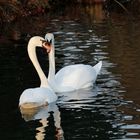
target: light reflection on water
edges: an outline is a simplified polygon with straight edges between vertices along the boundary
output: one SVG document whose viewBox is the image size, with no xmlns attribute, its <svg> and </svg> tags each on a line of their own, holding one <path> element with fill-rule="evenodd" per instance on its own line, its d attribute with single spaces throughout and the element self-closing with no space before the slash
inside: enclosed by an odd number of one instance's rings
<svg viewBox="0 0 140 140">
<path fill-rule="evenodd" d="M 21 92 L 30 85 L 34 87 L 39 85 L 36 73 L 29 60 L 27 55 L 26 48 L 27 43 L 18 44 L 18 42 L 14 44 L 9 44 L 6 46 L 1 46 L 0 49 L 1 65 L 4 67 L 0 67 L 2 80 L 1 89 L 1 104 L 5 103 L 9 106 L 3 107 L 0 109 L 4 112 L 1 117 L 1 120 L 5 119 L 1 126 L 6 126 L 0 131 L 6 130 L 2 136 L 5 139 L 7 134 L 11 134 L 7 139 L 12 137 L 11 135 L 13 134 L 14 139 L 46 139 L 78 139 L 82 140 L 97 139 L 125 139 L 140 138 L 140 125 L 139 127 L 140 119 L 139 102 L 134 98 L 137 102 L 137 104 L 130 98 L 126 98 L 127 96 L 134 97 L 126 94 L 128 89 L 132 91 L 136 89 L 128 88 L 134 79 L 130 79 L 136 75 L 132 73 L 133 69 L 128 69 L 133 67 L 137 75 L 137 70 L 135 70 L 139 65 L 135 66 L 129 64 L 134 64 L 135 60 L 138 61 L 134 56 L 138 55 L 135 48 L 129 48 L 127 43 L 124 43 L 125 38 L 120 38 L 122 29 L 118 31 L 116 28 L 123 28 L 123 26 L 108 25 L 107 23 L 93 26 L 87 19 L 85 23 L 76 19 L 72 20 L 66 19 L 62 21 L 61 17 L 49 21 L 46 27 L 45 31 L 53 32 L 55 36 L 56 52 L 56 70 L 58 70 L 64 66 L 72 64 L 82 63 L 87 64 L 94 65 L 101 60 L 103 61 L 103 67 L 95 85 L 93 89 L 80 90 L 75 92 L 58 94 L 59 98 L 57 103 L 49 106 L 48 108 L 42 108 L 34 112 L 27 116 L 22 111 L 22 117 L 28 122 L 24 122 L 21 118 L 18 108 L 17 110 L 18 100 Z M 46 62 L 45 54 L 39 50 L 38 52 L 39 58 L 42 62 L 42 66 L 46 73 L 48 72 Z M 113 34 L 109 36 L 108 30 Z M 10 113 L 5 111 L 6 107 L 9 112 L 10 109 Z M 120 36 L 115 36 L 117 32 Z M 57 128 L 61 128 L 59 133 Z M 137 85 L 137 94 L 139 89 Z M 28 134 L 25 137 L 23 133 Z M 127 33 L 122 32 L 125 36 Z M 11 114 L 11 118 L 7 117 Z M 136 82 L 133 87 L 136 87 Z M 41 35 L 43 30 L 41 28 Z M 30 78 L 34 76 L 34 79 Z M 9 84 L 13 82 L 13 85 Z M 18 130 L 15 133 L 14 130 Z M 89 22 L 87 27 L 87 22 Z"/>
</svg>

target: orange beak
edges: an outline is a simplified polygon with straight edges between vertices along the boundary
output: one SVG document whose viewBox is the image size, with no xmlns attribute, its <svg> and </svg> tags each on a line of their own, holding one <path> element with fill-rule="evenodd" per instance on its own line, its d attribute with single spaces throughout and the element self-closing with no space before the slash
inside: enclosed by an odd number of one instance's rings
<svg viewBox="0 0 140 140">
<path fill-rule="evenodd" d="M 47 51 L 47 53 L 50 53 L 51 49 L 51 45 L 46 42 L 42 44 L 43 48 L 45 48 Z"/>
<path fill-rule="evenodd" d="M 50 53 L 52 45 L 51 47 L 51 44 L 46 41 L 42 40 L 41 39 L 42 43 L 42 47 L 46 49 L 48 54 L 49 53 Z"/>
</svg>

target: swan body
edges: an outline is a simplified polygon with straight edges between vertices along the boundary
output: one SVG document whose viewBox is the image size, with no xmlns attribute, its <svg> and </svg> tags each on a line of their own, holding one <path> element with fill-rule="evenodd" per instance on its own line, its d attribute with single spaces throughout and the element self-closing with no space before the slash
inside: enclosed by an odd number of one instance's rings
<svg viewBox="0 0 140 140">
<path fill-rule="evenodd" d="M 60 70 L 55 74 L 55 55 L 54 38 L 53 34 L 49 33 L 47 35 L 46 33 L 45 39 L 47 43 L 43 46 L 47 49 L 48 49 L 49 63 L 49 70 L 48 79 L 49 83 L 56 93 L 57 92 L 69 92 L 80 89 L 84 88 L 88 88 L 92 86 L 93 86 L 93 84 L 96 80 L 97 76 L 99 73 L 101 69 L 102 65 L 102 61 L 98 62 L 94 67 L 90 66 L 91 65 L 78 64 L 67 66 L 63 68 Z"/>
<path fill-rule="evenodd" d="M 28 54 L 38 74 L 41 82 L 40 87 L 35 88 L 31 88 L 24 90 L 20 97 L 19 102 L 19 106 L 23 108 L 31 108 L 38 107 L 44 105 L 46 105 L 57 100 L 57 97 L 53 90 L 50 87 L 48 81 L 39 64 L 36 54 L 36 47 L 44 47 L 42 46 L 43 42 L 40 40 L 44 40 L 42 39 L 44 38 L 37 36 L 30 38 L 28 45 Z"/>
<path fill-rule="evenodd" d="M 20 97 L 20 105 L 23 105 L 24 103 L 24 107 L 26 104 L 26 106 L 28 105 L 29 107 L 29 103 L 33 105 L 33 104 L 39 106 L 46 105 L 51 103 L 57 100 L 57 98 L 55 94 L 51 89 L 44 87 L 39 87 L 35 88 L 31 88 L 24 90 L 21 96 Z"/>
<path fill-rule="evenodd" d="M 60 92 L 67 92 L 76 90 L 84 88 L 88 88 L 93 86 L 93 84 L 95 81 L 99 72 L 100 71 L 96 71 L 96 67 L 99 67 L 100 70 L 101 65 L 102 65 L 100 61 L 99 64 L 98 64 L 94 67 L 93 67 L 89 65 L 79 64 L 67 66 L 58 71 L 55 76 L 55 83 L 59 89 L 57 89 L 62 91 Z"/>
</svg>

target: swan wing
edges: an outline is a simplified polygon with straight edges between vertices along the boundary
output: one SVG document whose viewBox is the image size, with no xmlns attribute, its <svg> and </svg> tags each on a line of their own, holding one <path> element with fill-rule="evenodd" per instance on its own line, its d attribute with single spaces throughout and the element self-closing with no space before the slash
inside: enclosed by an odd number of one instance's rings
<svg viewBox="0 0 140 140">
<path fill-rule="evenodd" d="M 96 72 L 97 76 L 99 74 L 102 66 L 102 61 L 98 62 L 94 67 L 93 65 L 93 68 Z"/>
<path fill-rule="evenodd" d="M 93 67 L 89 65 L 77 64 L 78 65 L 73 65 L 67 66 L 63 68 L 59 71 L 56 73 L 55 78 L 56 84 L 64 87 L 72 87 L 76 89 L 84 88 L 84 87 L 88 86 L 92 86 L 95 81 L 97 76 L 96 71 Z"/>
</svg>

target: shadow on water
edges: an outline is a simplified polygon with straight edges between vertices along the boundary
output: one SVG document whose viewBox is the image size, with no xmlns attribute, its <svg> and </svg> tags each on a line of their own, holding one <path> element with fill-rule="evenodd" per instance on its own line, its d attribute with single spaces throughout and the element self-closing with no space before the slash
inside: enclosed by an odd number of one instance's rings
<svg viewBox="0 0 140 140">
<path fill-rule="evenodd" d="M 77 140 L 102 139 L 106 140 L 119 139 L 127 139 L 140 138 L 140 128 L 139 124 L 140 120 L 139 107 L 140 102 L 139 97 L 139 70 L 140 66 L 139 59 L 139 32 L 139 22 L 135 19 L 131 20 L 127 16 L 123 15 L 111 14 L 111 18 L 107 18 L 105 13 L 98 4 L 98 8 L 94 6 L 79 7 L 71 7 L 65 8 L 65 12 L 63 12 L 48 16 L 30 18 L 30 20 L 24 20 L 8 26 L 1 34 L 0 55 L 0 79 L 0 106 L 1 110 L 0 121 L 1 126 L 0 129 L 1 139 L 22 139 L 42 139 Z M 39 85 L 39 80 L 35 71 L 28 57 L 26 49 L 28 39 L 34 35 L 39 35 L 43 36 L 47 32 L 53 32 L 55 36 L 56 54 L 56 69 L 57 71 L 64 66 L 72 64 L 82 63 L 86 64 L 95 65 L 99 60 L 103 60 L 103 67 L 95 85 L 93 89 L 80 90 L 75 92 L 58 94 L 59 99 L 56 104 L 53 104 L 27 113 L 19 110 L 18 105 L 18 99 L 23 90 L 30 87 L 35 87 Z M 46 53 L 39 49 L 37 51 L 39 60 L 46 74 L 48 73 L 48 65 Z"/>
</svg>

